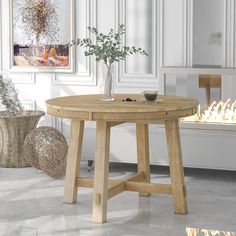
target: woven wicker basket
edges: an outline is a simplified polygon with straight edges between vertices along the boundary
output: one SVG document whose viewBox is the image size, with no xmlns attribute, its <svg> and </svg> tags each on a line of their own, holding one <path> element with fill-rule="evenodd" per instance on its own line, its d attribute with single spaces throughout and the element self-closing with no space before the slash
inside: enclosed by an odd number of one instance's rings
<svg viewBox="0 0 236 236">
<path fill-rule="evenodd" d="M 22 150 L 24 141 L 26 136 L 30 131 L 36 127 L 41 116 L 45 114 L 43 111 L 24 111 L 24 114 L 20 116 L 10 117 L 4 112 L 0 112 L 0 167 L 25 167 L 30 166 L 25 160 L 22 154 Z"/>
<path fill-rule="evenodd" d="M 65 172 L 66 162 L 66 158 L 68 147 L 66 139 L 63 134 L 59 132 L 56 128 L 47 126 L 41 126 L 34 129 L 26 136 L 23 147 L 23 152 L 25 160 L 32 166 L 45 172 L 49 175 L 53 177 L 60 177 L 64 176 Z"/>
</svg>

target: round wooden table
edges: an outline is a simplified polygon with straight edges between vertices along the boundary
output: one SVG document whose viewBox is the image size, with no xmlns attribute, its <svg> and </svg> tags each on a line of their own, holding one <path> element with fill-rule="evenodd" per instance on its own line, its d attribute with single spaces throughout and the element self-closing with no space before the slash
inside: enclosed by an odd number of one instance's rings
<svg viewBox="0 0 236 236">
<path fill-rule="evenodd" d="M 140 196 L 148 196 L 152 193 L 167 194 L 173 194 L 174 213 L 187 214 L 187 202 L 182 159 L 179 129 L 179 118 L 194 115 L 197 111 L 199 102 L 197 100 L 189 98 L 173 96 L 158 96 L 157 101 L 153 102 L 144 101 L 142 95 L 138 94 L 117 94 L 112 102 L 100 101 L 100 95 L 89 95 L 73 96 L 54 98 L 46 101 L 48 114 L 62 118 L 71 119 L 71 130 L 69 144 L 65 182 L 64 202 L 69 203 L 73 203 L 77 201 L 77 192 L 78 186 L 83 187 L 94 187 L 93 208 L 93 221 L 99 223 L 105 222 L 107 217 L 107 200 L 112 197 L 124 191 L 134 191 L 139 192 Z M 137 153 L 137 160 L 138 166 L 136 175 L 124 181 L 118 180 L 108 180 L 109 162 L 110 128 L 125 122 L 132 123 L 136 123 Z M 148 123 L 165 123 L 171 180 L 171 184 L 156 184 L 150 183 L 149 141 L 148 132 Z M 95 166 L 94 179 L 83 178 L 79 176 L 84 125 L 85 120 L 92 121 L 96 121 L 96 143 Z M 134 101 L 122 101 L 129 97 Z"/>
</svg>

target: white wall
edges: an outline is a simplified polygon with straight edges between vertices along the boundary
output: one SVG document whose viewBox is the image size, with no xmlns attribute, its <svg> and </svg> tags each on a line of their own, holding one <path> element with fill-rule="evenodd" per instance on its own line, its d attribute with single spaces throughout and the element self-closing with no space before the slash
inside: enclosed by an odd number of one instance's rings
<svg viewBox="0 0 236 236">
<path fill-rule="evenodd" d="M 135 1 L 131 0 L 75 0 L 75 31 L 76 37 L 84 38 L 88 36 L 87 25 L 96 26 L 100 32 L 107 32 L 112 28 L 117 28 L 118 24 L 125 24 L 127 29 L 127 36 L 126 40 L 128 45 L 133 45 L 142 47 L 146 49 L 150 55 L 149 57 L 139 56 L 133 56 L 128 59 L 126 64 L 120 63 L 119 72 L 117 64 L 115 70 L 115 91 L 119 93 L 123 92 L 138 93 L 148 88 L 158 88 L 158 57 L 157 22 L 158 12 L 156 0 L 141 0 L 132 8 Z M 101 64 L 96 65 L 93 58 L 85 57 L 81 48 L 76 48 L 76 55 L 74 59 L 76 67 L 75 73 L 43 73 L 39 71 L 38 73 L 15 72 L 11 71 L 10 58 L 10 33 L 11 29 L 10 16 L 10 0 L 1 0 L 1 8 L 0 53 L 0 69 L 1 73 L 8 75 L 14 82 L 19 92 L 20 100 L 30 108 L 35 108 L 46 111 L 45 101 L 53 97 L 79 94 L 100 93 L 99 80 L 102 79 Z M 56 119 L 47 115 L 40 121 L 40 125 L 51 125 L 57 127 L 68 137 L 69 135 L 68 122 Z M 91 157 L 87 151 L 84 155 L 89 158 Z M 91 123 L 87 125 L 91 128 Z"/>
<path fill-rule="evenodd" d="M 157 48 L 156 33 L 157 23 L 156 19 L 157 15 L 155 0 L 151 1 L 142 0 L 143 3 L 136 7 L 133 12 L 127 13 L 130 11 L 130 7 L 123 11 L 132 1 L 100 0 L 80 0 L 76 1 L 76 16 L 75 25 L 76 37 L 84 38 L 88 36 L 86 28 L 88 25 L 97 26 L 99 31 L 106 32 L 115 27 L 120 23 L 125 23 L 127 26 L 127 35 L 131 36 L 133 30 L 141 25 L 145 28 L 152 21 L 152 25 L 147 29 L 147 34 L 142 35 L 141 32 L 135 32 L 140 36 L 137 42 L 129 36 L 129 44 L 144 47 L 150 53 L 150 57 L 131 56 L 125 65 L 121 65 L 122 68 L 127 68 L 128 71 L 124 71 L 121 73 L 117 73 L 115 86 L 117 92 L 139 92 L 146 88 L 157 88 L 158 84 L 157 73 Z M 38 73 L 15 73 L 11 72 L 10 63 L 10 39 L 9 33 L 10 29 L 9 14 L 9 0 L 1 0 L 1 24 L 2 28 L 1 32 L 2 48 L 0 52 L 2 62 L 0 68 L 2 72 L 12 78 L 19 90 L 19 93 L 22 100 L 32 101 L 32 104 L 36 104 L 37 108 L 45 109 L 45 100 L 53 97 L 77 94 L 94 93 L 99 93 L 99 79 L 102 77 L 100 64 L 96 65 L 93 59 L 83 56 L 83 50 L 79 48 L 76 49 L 76 55 L 74 59 L 76 66 L 75 73 L 40 73 L 40 69 Z M 135 26 L 130 23 L 131 21 L 135 22 L 139 21 L 140 24 Z M 132 66 L 138 65 L 139 71 Z M 129 18 L 123 17 L 127 14 L 131 15 Z M 145 4 L 147 9 L 142 9 Z"/>
<path fill-rule="evenodd" d="M 161 37 L 162 41 L 162 62 L 163 66 L 185 66 L 185 59 L 183 53 L 186 47 L 184 38 L 185 31 L 183 19 L 185 9 L 184 8 L 184 0 L 163 0 L 163 11 L 162 15 L 163 21 L 162 28 L 163 32 L 163 36 Z"/>
<path fill-rule="evenodd" d="M 75 21 L 76 37 L 86 37 L 86 26 L 90 25 L 97 26 L 99 31 L 107 32 L 111 28 L 117 27 L 118 24 L 123 23 L 127 26 L 126 42 L 145 48 L 150 54 L 149 58 L 136 56 L 127 59 L 126 64 L 122 63 L 115 68 L 115 93 L 138 93 L 148 88 L 154 88 L 164 92 L 164 85 L 159 78 L 160 66 L 191 66 L 193 59 L 192 47 L 193 43 L 192 34 L 192 0 L 93 0 L 76 0 Z M 77 48 L 75 59 L 76 68 L 75 73 L 16 73 L 10 71 L 9 44 L 9 0 L 1 0 L 0 61 L 0 71 L 10 76 L 18 88 L 21 100 L 33 108 L 41 109 L 46 111 L 45 100 L 53 97 L 79 94 L 99 93 L 99 80 L 101 76 L 101 66 L 95 64 L 93 59 L 84 57 L 81 49 Z M 184 162 L 186 166 L 209 168 L 236 169 L 236 162 L 232 158 L 234 151 L 234 141 L 235 133 L 227 133 L 223 130 L 219 132 L 214 130 L 198 129 L 185 127 L 181 129 Z M 111 149 L 111 161 L 135 162 L 136 158 L 135 137 L 135 127 L 131 124 L 112 128 Z M 164 130 L 162 126 L 150 126 L 150 147 L 152 164 L 167 164 L 167 156 Z M 95 126 L 94 122 L 88 122 L 86 126 L 83 153 L 83 159 L 93 159 L 95 140 Z M 56 127 L 69 137 L 69 121 L 56 119 L 47 115 L 41 120 L 40 125 L 50 125 Z M 222 161 L 222 148 L 217 144 L 225 141 L 229 147 L 231 157 L 227 157 L 229 161 Z M 227 43 L 226 57 L 232 52 Z M 210 149 L 217 142 L 215 153 Z M 233 58 L 232 54 L 228 64 L 232 63 Z M 233 31 L 227 31 L 230 36 Z M 201 132 L 205 134 L 203 139 Z M 206 147 L 208 141 L 210 145 Z"/>
<path fill-rule="evenodd" d="M 221 60 L 222 56 L 222 38 L 223 20 L 224 12 L 221 10 L 224 9 L 224 1 L 220 0 L 195 0 L 193 3 L 193 10 L 194 8 L 193 15 L 193 65 L 212 66 L 219 66 L 223 64 Z"/>
</svg>

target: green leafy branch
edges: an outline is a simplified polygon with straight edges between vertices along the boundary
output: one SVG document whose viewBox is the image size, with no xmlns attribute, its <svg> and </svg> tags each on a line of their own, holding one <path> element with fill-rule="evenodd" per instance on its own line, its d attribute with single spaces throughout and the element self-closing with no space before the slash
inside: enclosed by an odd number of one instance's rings
<svg viewBox="0 0 236 236">
<path fill-rule="evenodd" d="M 115 62 L 119 62 L 121 60 L 125 60 L 126 56 L 137 54 L 148 56 L 147 52 L 141 48 L 136 48 L 135 46 L 129 47 L 131 46 L 121 46 L 122 35 L 125 34 L 125 27 L 122 23 L 122 25 L 119 25 L 118 30 L 117 32 L 112 29 L 111 29 L 107 35 L 102 33 L 99 33 L 95 27 L 87 27 L 90 33 L 95 35 L 96 43 L 93 43 L 91 39 L 89 38 L 82 39 L 78 38 L 77 40 L 73 41 L 69 44 L 70 46 L 74 45 L 86 48 L 86 51 L 84 52 L 85 56 L 89 56 L 94 55 L 97 62 L 102 60 L 107 65 L 111 64 Z"/>
</svg>

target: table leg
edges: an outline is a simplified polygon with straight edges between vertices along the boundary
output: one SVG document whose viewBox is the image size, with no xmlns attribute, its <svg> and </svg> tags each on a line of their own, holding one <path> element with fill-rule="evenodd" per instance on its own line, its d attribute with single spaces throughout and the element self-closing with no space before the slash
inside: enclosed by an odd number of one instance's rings
<svg viewBox="0 0 236 236">
<path fill-rule="evenodd" d="M 175 213 L 184 214 L 186 214 L 188 210 L 187 209 L 187 203 L 186 190 L 184 178 L 184 174 L 182 157 L 181 148 L 178 119 L 174 119 L 176 120 L 166 120 L 165 123 L 167 141 L 169 158 L 169 163 L 171 180 L 173 196 L 173 201 L 174 205 Z"/>
<path fill-rule="evenodd" d="M 148 128 L 148 124 L 142 124 L 138 123 L 137 125 L 136 123 L 136 130 L 137 150 L 138 168 L 138 172 L 143 172 L 144 174 L 144 182 L 146 182 L 150 183 L 150 169 L 149 150 L 149 141 Z M 143 191 L 138 194 L 141 196 L 150 196 L 150 193 Z"/>
<path fill-rule="evenodd" d="M 67 159 L 66 175 L 65 179 L 64 198 L 64 202 L 67 203 L 73 203 L 77 201 L 77 192 L 78 188 L 76 185 L 76 178 L 79 177 L 80 165 L 81 155 L 82 145 L 84 126 L 84 121 L 78 120 L 72 120 L 71 123 L 71 129 Z"/>
<path fill-rule="evenodd" d="M 93 222 L 100 223 L 106 222 L 107 214 L 107 209 L 108 191 L 107 186 L 108 188 L 108 181 L 109 161 L 109 157 L 110 135 L 110 127 L 108 123 L 104 121 L 97 121 L 96 132 L 96 152 L 95 157 L 94 180 L 94 186 L 93 209 Z"/>
</svg>

